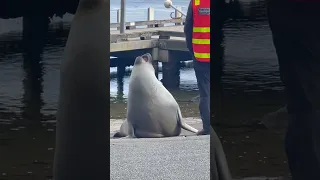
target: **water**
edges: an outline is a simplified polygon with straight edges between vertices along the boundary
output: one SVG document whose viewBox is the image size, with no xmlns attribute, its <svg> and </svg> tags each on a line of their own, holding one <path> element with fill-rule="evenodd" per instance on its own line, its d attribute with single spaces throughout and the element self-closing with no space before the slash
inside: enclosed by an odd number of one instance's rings
<svg viewBox="0 0 320 180">
<path fill-rule="evenodd" d="M 221 135 L 231 170 L 234 176 L 242 177 L 249 176 L 284 176 L 288 173 L 282 146 L 282 133 L 252 129 L 241 127 L 242 123 L 254 120 L 269 112 L 276 110 L 284 104 L 283 97 L 283 87 L 280 81 L 276 56 L 272 42 L 271 35 L 265 15 L 265 1 L 244 0 L 239 2 L 234 2 L 230 15 L 238 19 L 228 21 L 223 30 L 224 38 L 223 43 L 224 51 L 223 56 L 224 64 L 222 80 L 223 92 L 220 117 L 217 122 L 223 123 L 226 127 L 217 128 L 217 132 Z M 54 123 L 57 104 L 59 84 L 59 67 L 63 50 L 67 37 L 72 15 L 66 15 L 62 20 L 55 17 L 50 25 L 48 39 L 44 49 L 41 63 L 23 63 L 27 57 L 23 56 L 21 46 L 21 18 L 10 20 L 0 20 L 0 73 L 0 144 L 1 148 L 8 156 L 0 156 L 0 162 L 5 162 L 5 166 L 0 163 L 0 173 L 5 172 L 14 176 L 24 174 L 30 171 L 36 172 L 33 177 L 44 179 L 51 176 L 51 167 L 54 144 Z M 181 107 L 185 117 L 195 117 L 199 116 L 196 102 L 189 101 L 198 95 L 195 76 L 192 68 L 182 68 L 180 76 L 180 88 L 172 91 Z M 149 0 L 127 0 L 127 21 L 146 20 L 147 8 L 151 7 L 155 8 L 155 19 L 168 19 L 172 10 L 163 8 L 163 1 Z M 111 118 L 122 118 L 125 114 L 126 101 L 128 89 L 128 75 L 120 83 L 116 78 L 112 78 L 110 84 Z M 116 9 L 120 7 L 120 2 L 116 0 L 111 0 L 111 22 L 116 22 Z M 185 0 L 174 0 L 175 5 L 183 6 L 184 13 L 189 2 Z M 43 161 L 42 165 L 33 162 L 34 160 Z M 20 149 L 26 149 L 31 149 L 21 154 Z M 115 69 L 111 68 L 111 73 L 115 74 Z M 18 168 L 19 170 L 9 169 L 12 167 Z M 231 125 L 238 128 L 230 128 Z"/>
</svg>

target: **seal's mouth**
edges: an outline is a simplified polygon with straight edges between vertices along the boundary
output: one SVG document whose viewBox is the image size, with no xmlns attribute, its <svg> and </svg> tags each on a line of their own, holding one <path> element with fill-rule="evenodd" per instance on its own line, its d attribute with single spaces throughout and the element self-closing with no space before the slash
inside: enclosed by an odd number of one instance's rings
<svg viewBox="0 0 320 180">
<path fill-rule="evenodd" d="M 146 62 L 150 62 L 152 59 L 152 57 L 150 53 L 147 53 L 141 56 L 145 61 Z"/>
</svg>

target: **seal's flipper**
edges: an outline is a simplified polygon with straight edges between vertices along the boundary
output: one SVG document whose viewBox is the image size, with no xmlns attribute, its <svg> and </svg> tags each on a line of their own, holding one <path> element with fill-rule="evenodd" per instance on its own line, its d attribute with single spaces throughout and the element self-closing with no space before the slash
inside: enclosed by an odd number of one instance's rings
<svg viewBox="0 0 320 180">
<path fill-rule="evenodd" d="M 113 137 L 118 138 L 125 137 L 126 135 L 120 132 L 116 132 L 113 136 Z"/>
<path fill-rule="evenodd" d="M 182 128 L 191 132 L 196 133 L 198 132 L 198 130 L 187 124 L 183 121 L 181 111 L 179 107 L 178 106 L 177 115 L 178 123 L 180 124 Z"/>
<path fill-rule="evenodd" d="M 121 124 L 119 132 L 116 132 L 113 137 L 119 138 L 128 136 L 129 134 L 130 136 L 130 130 L 132 127 L 130 123 L 126 120 Z"/>
</svg>

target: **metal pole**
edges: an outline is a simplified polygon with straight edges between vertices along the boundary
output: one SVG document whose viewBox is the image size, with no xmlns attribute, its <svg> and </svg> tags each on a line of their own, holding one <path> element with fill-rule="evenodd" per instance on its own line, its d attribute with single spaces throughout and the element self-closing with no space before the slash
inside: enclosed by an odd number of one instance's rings
<svg viewBox="0 0 320 180">
<path fill-rule="evenodd" d="M 125 0 L 121 0 L 121 8 L 120 23 L 120 32 L 121 34 L 124 33 L 125 29 Z"/>
<path fill-rule="evenodd" d="M 187 16 L 181 11 L 181 7 L 176 7 L 172 6 L 170 7 L 174 9 L 178 12 L 182 14 L 180 15 Z"/>
</svg>

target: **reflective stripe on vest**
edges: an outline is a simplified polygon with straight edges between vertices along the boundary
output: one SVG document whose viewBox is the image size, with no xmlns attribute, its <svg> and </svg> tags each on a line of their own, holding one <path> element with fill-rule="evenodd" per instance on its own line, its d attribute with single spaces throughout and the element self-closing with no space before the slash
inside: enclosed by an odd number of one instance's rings
<svg viewBox="0 0 320 180">
<path fill-rule="evenodd" d="M 194 54 L 194 56 L 198 62 L 210 62 L 210 0 L 192 0 L 193 18 L 193 25 L 192 42 Z"/>
</svg>

